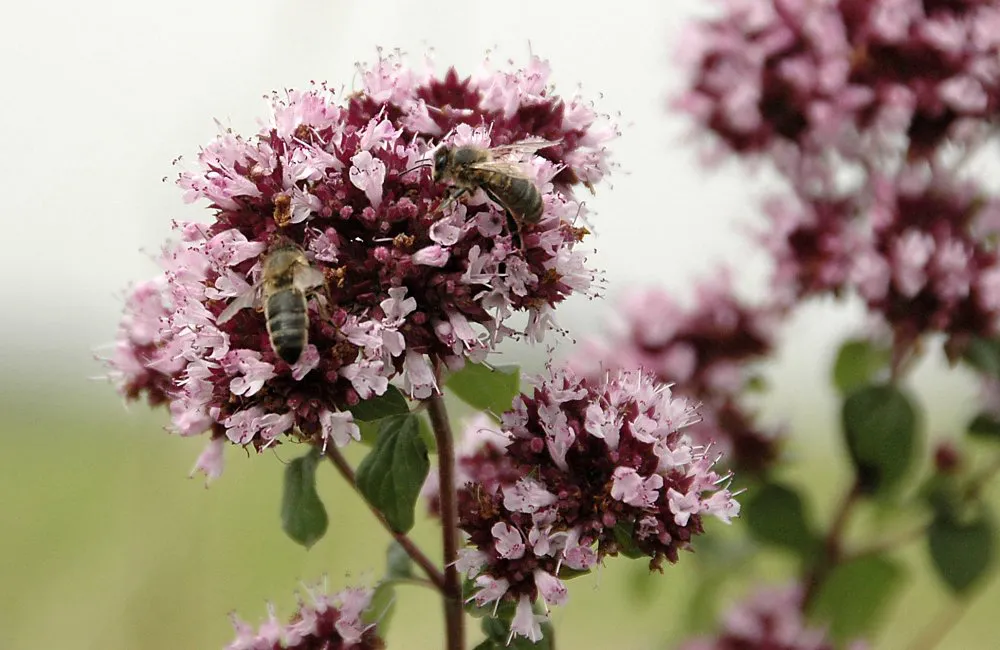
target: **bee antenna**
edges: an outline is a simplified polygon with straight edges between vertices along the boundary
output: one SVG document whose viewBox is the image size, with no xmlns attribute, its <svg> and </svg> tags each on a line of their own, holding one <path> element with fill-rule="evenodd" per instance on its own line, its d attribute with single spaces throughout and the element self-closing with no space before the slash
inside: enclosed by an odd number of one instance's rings
<svg viewBox="0 0 1000 650">
<path fill-rule="evenodd" d="M 413 171 L 424 168 L 429 168 L 433 166 L 430 161 L 424 161 L 407 169 L 400 173 L 398 176 L 401 177 Z"/>
</svg>

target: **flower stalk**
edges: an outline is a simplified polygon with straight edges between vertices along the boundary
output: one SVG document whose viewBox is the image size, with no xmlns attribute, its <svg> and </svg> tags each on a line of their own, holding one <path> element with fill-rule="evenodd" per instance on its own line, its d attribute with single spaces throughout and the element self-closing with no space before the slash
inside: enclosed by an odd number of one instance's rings
<svg viewBox="0 0 1000 650">
<path fill-rule="evenodd" d="M 435 437 L 437 447 L 442 531 L 443 542 L 444 586 L 443 591 L 446 626 L 447 650 L 462 650 L 464 646 L 464 618 L 461 582 L 457 566 L 459 541 L 457 491 L 455 476 L 455 451 L 453 435 L 442 396 L 434 395 L 425 401 Z"/>
<path fill-rule="evenodd" d="M 859 502 L 862 494 L 860 482 L 855 480 L 841 501 L 824 541 L 823 555 L 817 561 L 805 578 L 806 589 L 802 601 L 802 611 L 806 612 L 812 604 L 824 581 L 835 567 L 839 565 L 844 558 L 843 547 L 843 538 L 849 518 L 855 507 Z"/>
<path fill-rule="evenodd" d="M 326 457 L 330 460 L 341 475 L 362 499 L 382 526 L 405 551 L 410 558 L 422 569 L 435 588 L 443 594 L 447 594 L 447 586 L 445 576 L 406 534 L 395 532 L 391 527 L 383 514 L 366 499 L 358 486 L 354 470 L 336 447 L 330 445 L 325 452 Z"/>
</svg>

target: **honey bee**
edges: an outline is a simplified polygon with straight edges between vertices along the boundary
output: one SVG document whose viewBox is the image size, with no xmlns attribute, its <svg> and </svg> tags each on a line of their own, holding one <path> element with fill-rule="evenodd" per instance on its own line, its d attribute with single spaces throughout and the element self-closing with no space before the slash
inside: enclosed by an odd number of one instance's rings
<svg viewBox="0 0 1000 650">
<path fill-rule="evenodd" d="M 543 209 L 542 194 L 531 179 L 527 177 L 517 164 L 500 158 L 514 154 L 524 155 L 559 144 L 560 141 L 539 140 L 526 140 L 509 145 L 487 148 L 468 145 L 454 147 L 442 145 L 436 149 L 433 156 L 432 179 L 437 182 L 449 181 L 458 189 L 446 200 L 445 205 L 455 200 L 464 193 L 482 189 L 488 197 L 503 208 L 517 231 L 522 223 L 536 223 L 540 220 Z"/>
<path fill-rule="evenodd" d="M 248 307 L 263 308 L 266 325 L 271 345 L 276 354 L 290 365 L 297 362 L 308 342 L 309 319 L 308 314 L 308 295 L 326 282 L 321 271 L 311 266 L 303 250 L 295 244 L 283 243 L 273 247 L 264 258 L 260 279 L 253 287 L 230 303 L 217 319 L 218 324 L 225 323 L 241 310 Z"/>
</svg>

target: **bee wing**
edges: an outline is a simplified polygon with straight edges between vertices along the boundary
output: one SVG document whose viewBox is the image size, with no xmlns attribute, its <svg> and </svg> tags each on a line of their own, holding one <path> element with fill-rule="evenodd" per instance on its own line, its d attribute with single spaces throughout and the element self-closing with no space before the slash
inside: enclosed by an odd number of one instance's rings
<svg viewBox="0 0 1000 650">
<path fill-rule="evenodd" d="M 525 178 L 526 175 L 523 169 L 516 163 L 507 161 L 489 160 L 470 164 L 468 167 L 472 169 L 497 173 L 518 178 Z"/>
<path fill-rule="evenodd" d="M 527 139 L 511 144 L 494 147 L 489 150 L 494 156 L 503 156 L 515 154 L 522 155 L 531 154 L 543 149 L 560 144 L 562 141 L 561 139 L 553 141 L 541 139 Z"/>
<path fill-rule="evenodd" d="M 242 309 L 254 306 L 258 298 L 260 285 L 258 284 L 236 297 L 220 314 L 215 321 L 217 325 L 223 324 L 231 319 Z"/>
<path fill-rule="evenodd" d="M 304 293 L 314 288 L 325 284 L 325 276 L 320 270 L 308 265 L 299 265 L 294 272 L 293 284 L 296 289 Z"/>
</svg>

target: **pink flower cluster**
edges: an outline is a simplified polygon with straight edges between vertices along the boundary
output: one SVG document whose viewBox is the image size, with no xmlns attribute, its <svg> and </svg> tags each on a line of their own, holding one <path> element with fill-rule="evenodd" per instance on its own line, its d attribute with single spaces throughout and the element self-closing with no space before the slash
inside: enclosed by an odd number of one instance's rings
<svg viewBox="0 0 1000 650">
<path fill-rule="evenodd" d="M 802 589 L 794 585 L 790 587 L 769 587 L 756 590 L 752 597 L 736 605 L 725 616 L 722 625 L 723 629 L 715 638 L 704 638 L 688 641 L 680 645 L 678 650 L 833 650 L 837 647 L 824 629 L 811 627 L 802 612 Z M 867 644 L 857 640 L 849 645 L 848 650 L 866 650 Z"/>
<path fill-rule="evenodd" d="M 370 606 L 374 590 L 361 588 L 345 590 L 331 596 L 310 589 L 307 594 L 309 602 L 300 601 L 299 609 L 288 624 L 282 624 L 276 617 L 273 607 L 269 607 L 269 620 L 256 629 L 232 615 L 237 638 L 227 646 L 225 650 L 309 650 L 319 648 L 327 650 L 351 649 L 360 650 L 379 650 L 385 647 L 384 641 L 377 636 L 374 624 L 365 624 L 361 617 Z"/>
<path fill-rule="evenodd" d="M 212 213 L 211 224 L 177 224 L 180 242 L 164 249 L 161 276 L 132 290 L 109 366 L 124 396 L 169 404 L 174 430 L 185 436 L 211 431 L 214 439 L 262 448 L 291 430 L 310 440 L 346 444 L 360 434 L 346 407 L 385 391 L 390 380 L 398 378 L 411 398 L 424 399 L 437 391 L 437 365 L 461 366 L 466 359 L 480 360 L 504 337 L 521 334 L 538 340 L 551 325 L 550 309 L 574 292 L 589 292 L 594 275 L 578 245 L 588 231 L 575 223 L 583 207 L 573 195 L 574 186 L 598 182 L 610 167 L 604 144 L 615 135 L 614 127 L 582 99 L 555 96 L 548 87 L 548 65 L 534 57 L 523 71 L 483 71 L 465 79 L 452 69 L 442 77 L 408 68 L 394 55 L 360 71 L 364 88 L 342 99 L 322 85 L 273 97 L 270 117 L 255 136 L 245 138 L 226 129 L 200 152 L 196 169 L 179 174 L 188 201 L 206 200 Z M 441 143 L 487 147 L 540 138 L 556 143 L 517 163 L 542 192 L 544 208 L 540 222 L 523 225 L 517 245 L 501 208 L 480 192 L 444 207 L 451 188 L 431 179 L 429 152 Z M 274 246 L 297 245 L 327 282 L 308 296 L 308 345 L 292 366 L 272 350 L 262 312 L 246 308 L 222 324 L 218 318 L 228 305 L 258 285 L 264 260 Z M 211 476 L 221 472 L 219 442 L 214 442 L 197 466 Z M 528 313 L 527 330 L 515 333 L 506 323 L 514 312 Z"/>
<path fill-rule="evenodd" d="M 568 363 L 579 374 L 594 381 L 622 369 L 645 369 L 665 384 L 672 385 L 676 395 L 688 398 L 698 405 L 700 419 L 685 430 L 702 446 L 710 446 L 731 467 L 743 472 L 759 473 L 771 466 L 778 456 L 778 440 L 774 434 L 760 430 L 754 423 L 754 416 L 740 399 L 751 379 L 751 365 L 771 353 L 778 323 L 778 310 L 773 307 L 753 307 L 734 295 L 728 273 L 723 273 L 710 280 L 696 284 L 696 302 L 688 309 L 661 289 L 651 288 L 628 293 L 616 310 L 605 333 L 584 340 Z"/>
<path fill-rule="evenodd" d="M 695 81 L 679 103 L 731 150 L 746 154 L 819 153 L 833 148 L 853 157 L 859 151 L 897 150 L 902 144 L 910 156 L 925 156 L 950 136 L 965 129 L 981 130 L 1000 107 L 1000 2 L 985 0 L 965 2 L 928 2 L 921 0 L 724 0 L 724 15 L 699 24 L 694 42 L 684 46 L 695 49 Z"/>
<path fill-rule="evenodd" d="M 549 377 L 537 383 L 531 396 L 524 394 L 515 400 L 513 409 L 502 416 L 501 429 L 492 435 L 491 445 L 505 447 L 505 464 L 483 481 L 466 484 L 459 492 L 460 527 L 467 533 L 470 547 L 462 553 L 458 566 L 476 581 L 475 601 L 480 607 L 505 600 L 517 603 L 511 633 L 537 641 L 541 634 L 538 617 L 532 613 L 532 603 L 540 596 L 547 606 L 564 603 L 568 593 L 559 573 L 589 571 L 606 556 L 622 552 L 650 557 L 650 568 L 660 569 L 664 561 L 677 562 L 679 551 L 687 549 L 692 537 L 703 532 L 702 517 L 708 513 L 728 523 L 740 508 L 727 486 L 729 478 L 713 472 L 714 459 L 681 432 L 697 416 L 686 400 L 671 397 L 670 389 L 640 371 L 615 372 L 600 382 L 578 377 L 570 369 L 552 369 Z M 481 422 L 472 433 L 482 438 Z"/>
<path fill-rule="evenodd" d="M 909 345 L 926 332 L 943 332 L 949 337 L 948 349 L 958 352 L 970 337 L 994 335 L 1000 326 L 1000 262 L 993 239 L 985 236 L 995 229 L 1000 202 L 985 195 L 975 183 L 955 179 L 952 175 L 922 165 L 908 166 L 895 176 L 875 175 L 870 178 L 866 191 L 841 198 L 797 202 L 773 201 L 768 207 L 773 226 L 762 237 L 777 263 L 775 286 L 788 306 L 806 296 L 825 293 L 839 294 L 850 289 L 866 302 L 871 312 L 879 314 L 891 328 L 897 345 Z"/>
<path fill-rule="evenodd" d="M 1000 329 L 1000 274 L 994 238 L 998 201 L 979 185 L 965 179 L 963 165 L 986 139 L 1000 104 L 1000 1 L 926 2 L 919 0 L 768 0 L 726 0 L 724 15 L 699 24 L 693 82 L 679 103 L 733 152 L 769 155 L 790 183 L 794 198 L 772 198 L 764 207 L 771 220 L 761 239 L 776 261 L 774 284 L 779 302 L 789 308 L 810 295 L 855 293 L 893 331 L 895 348 L 902 354 L 926 333 L 945 333 L 948 353 L 954 358 L 972 336 L 992 336 Z"/>
</svg>

